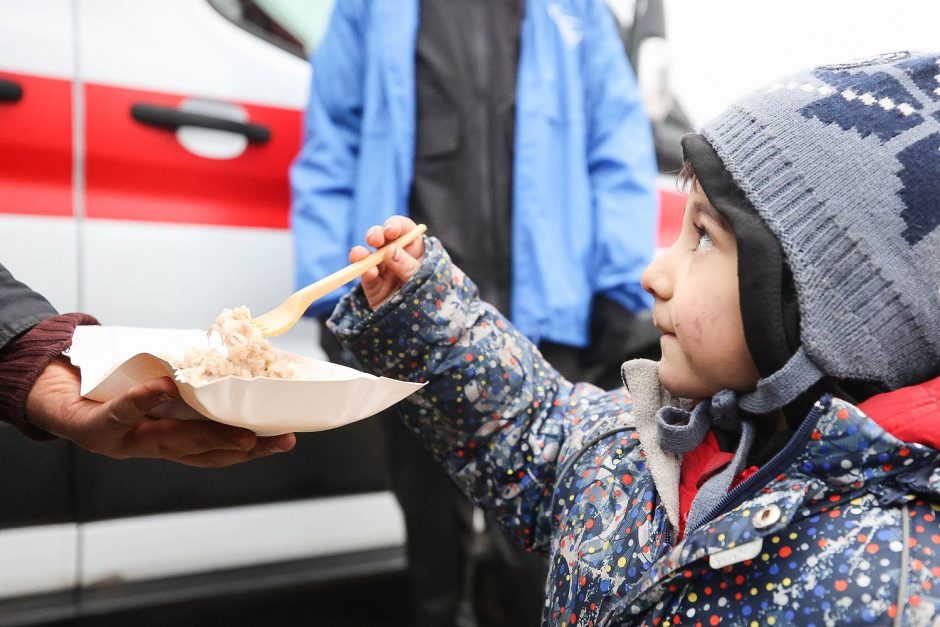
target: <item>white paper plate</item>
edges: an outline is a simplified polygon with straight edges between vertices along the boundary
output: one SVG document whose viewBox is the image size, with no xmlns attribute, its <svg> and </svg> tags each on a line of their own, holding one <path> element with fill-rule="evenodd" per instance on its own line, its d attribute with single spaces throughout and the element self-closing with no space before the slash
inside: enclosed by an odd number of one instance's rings
<svg viewBox="0 0 940 627">
<path fill-rule="evenodd" d="M 278 351 L 282 357 L 303 362 L 315 372 L 316 381 L 292 381 L 260 377 L 249 379 L 230 376 L 197 387 L 175 380 L 173 366 L 156 355 L 181 355 L 187 348 L 208 346 L 206 333 L 200 330 L 152 329 L 125 327 L 79 326 L 67 355 L 82 372 L 81 395 L 102 403 L 151 378 L 165 376 L 173 377 L 182 397 L 153 412 L 157 416 L 183 419 L 206 418 L 230 425 L 247 428 L 262 436 L 332 429 L 363 419 L 392 406 L 424 385 L 378 377 L 339 365 Z"/>
</svg>

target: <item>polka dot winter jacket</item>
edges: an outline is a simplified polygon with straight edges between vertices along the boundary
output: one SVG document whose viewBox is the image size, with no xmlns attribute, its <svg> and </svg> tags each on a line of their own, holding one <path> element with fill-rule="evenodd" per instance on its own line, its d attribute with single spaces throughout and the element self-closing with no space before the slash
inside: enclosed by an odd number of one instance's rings
<svg viewBox="0 0 940 627">
<path fill-rule="evenodd" d="M 665 457 L 648 439 L 625 390 L 610 392 L 564 380 L 503 317 L 476 297 L 476 290 L 432 237 L 420 271 L 396 296 L 373 313 L 358 288 L 340 303 L 329 324 L 363 367 L 381 375 L 429 383 L 401 406 L 403 415 L 469 496 L 496 516 L 526 547 L 549 554 L 551 563 L 543 621 L 547 625 L 734 625 L 931 624 L 940 607 L 940 543 L 940 474 L 937 450 L 897 440 L 853 406 L 828 396 L 820 399 L 787 446 L 760 470 L 731 491 L 701 526 L 677 542 L 672 501 L 678 476 L 650 469 L 650 461 Z"/>
</svg>

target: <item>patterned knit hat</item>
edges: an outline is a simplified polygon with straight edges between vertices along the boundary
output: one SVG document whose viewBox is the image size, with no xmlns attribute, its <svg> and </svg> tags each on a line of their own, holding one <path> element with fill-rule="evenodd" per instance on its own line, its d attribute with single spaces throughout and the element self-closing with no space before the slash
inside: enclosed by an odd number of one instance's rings
<svg viewBox="0 0 940 627">
<path fill-rule="evenodd" d="M 902 52 L 851 63 L 823 67 L 774 85 L 737 103 L 701 131 L 747 200 L 779 242 L 795 287 L 799 310 L 799 348 L 780 370 L 761 379 L 756 392 L 741 398 L 741 406 L 754 413 L 784 406 L 822 377 L 873 382 L 892 389 L 920 382 L 940 374 L 940 54 L 918 55 Z"/>
</svg>

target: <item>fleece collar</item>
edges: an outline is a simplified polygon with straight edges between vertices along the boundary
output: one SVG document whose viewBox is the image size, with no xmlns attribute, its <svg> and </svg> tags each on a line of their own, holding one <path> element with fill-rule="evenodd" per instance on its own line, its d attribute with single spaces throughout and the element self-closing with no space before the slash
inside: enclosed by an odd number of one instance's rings
<svg viewBox="0 0 940 627">
<path fill-rule="evenodd" d="M 674 529 L 680 529 L 680 505 L 679 490 L 681 463 L 682 456 L 665 450 L 661 445 L 657 417 L 657 413 L 661 407 L 680 407 L 687 410 L 692 408 L 692 404 L 669 393 L 661 384 L 658 373 L 658 362 L 644 359 L 634 359 L 623 364 L 622 371 L 624 382 L 633 401 L 634 418 L 641 448 L 646 455 L 647 466 L 668 518 Z"/>
</svg>

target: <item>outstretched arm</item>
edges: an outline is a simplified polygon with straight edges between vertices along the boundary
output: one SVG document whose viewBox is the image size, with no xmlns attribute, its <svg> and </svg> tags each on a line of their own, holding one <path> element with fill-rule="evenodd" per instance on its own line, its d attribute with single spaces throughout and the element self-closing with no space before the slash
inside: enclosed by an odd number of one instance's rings
<svg viewBox="0 0 940 627">
<path fill-rule="evenodd" d="M 362 288 L 343 298 L 329 325 L 366 370 L 396 378 L 429 383 L 402 408 L 403 416 L 469 496 L 492 513 L 525 545 L 542 551 L 548 546 L 556 521 L 552 513 L 554 488 L 560 464 L 586 441 L 603 418 L 623 413 L 629 408 L 624 393 L 606 393 L 589 385 L 574 385 L 562 378 L 540 355 L 534 346 L 497 311 L 477 298 L 476 287 L 450 260 L 435 239 L 389 252 L 388 261 L 362 277 Z M 385 228 L 373 227 L 366 238 L 370 246 L 380 246 L 414 224 L 404 218 L 392 218 Z M 369 251 L 358 247 L 350 253 L 350 261 L 358 260 Z"/>
</svg>

